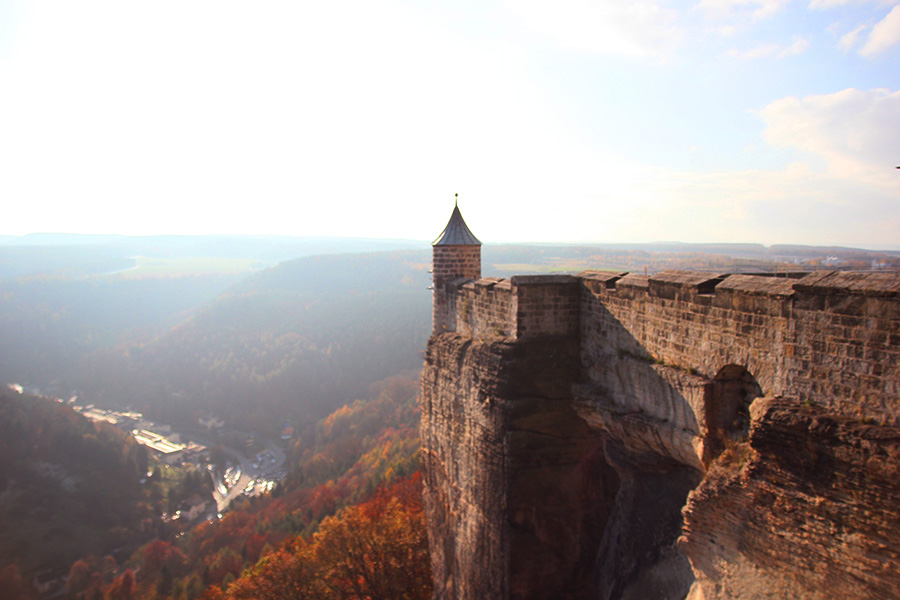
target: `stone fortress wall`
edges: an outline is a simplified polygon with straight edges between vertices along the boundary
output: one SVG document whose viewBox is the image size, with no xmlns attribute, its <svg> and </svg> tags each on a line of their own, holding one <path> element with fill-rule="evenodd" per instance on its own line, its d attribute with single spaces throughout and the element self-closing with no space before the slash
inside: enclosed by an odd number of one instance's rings
<svg viewBox="0 0 900 600">
<path fill-rule="evenodd" d="M 672 271 L 651 275 L 589 271 L 576 275 L 515 276 L 510 279 L 484 278 L 476 281 L 459 278 L 445 284 L 447 301 L 435 319 L 447 330 L 478 340 L 505 338 L 514 341 L 569 334 L 580 338 L 583 360 L 588 366 L 610 353 L 669 366 L 712 379 L 727 365 L 743 365 L 756 378 L 765 396 L 787 396 L 824 405 L 844 415 L 900 426 L 900 277 L 897 273 L 820 271 L 788 277 Z"/>
<path fill-rule="evenodd" d="M 900 273 L 815 272 L 777 276 L 670 271 L 652 275 L 589 271 L 574 275 L 516 276 L 509 279 L 467 277 L 459 266 L 441 267 L 435 245 L 434 333 L 429 342 L 422 379 L 422 433 L 425 492 L 436 600 L 517 599 L 577 600 L 686 597 L 690 600 L 746 600 L 777 597 L 829 598 L 833 597 L 888 598 L 900 587 L 900 398 Z M 478 248 L 455 248 L 472 256 Z"/>
<path fill-rule="evenodd" d="M 900 364 L 900 273 L 826 272 L 762 275 L 669 271 L 654 275 L 588 271 L 580 274 L 481 278 L 480 245 L 455 206 L 449 223 L 433 245 L 434 319 L 422 374 L 421 423 L 424 493 L 436 600 L 619 600 L 669 598 L 697 600 L 896 598 L 900 587 Z"/>
</svg>

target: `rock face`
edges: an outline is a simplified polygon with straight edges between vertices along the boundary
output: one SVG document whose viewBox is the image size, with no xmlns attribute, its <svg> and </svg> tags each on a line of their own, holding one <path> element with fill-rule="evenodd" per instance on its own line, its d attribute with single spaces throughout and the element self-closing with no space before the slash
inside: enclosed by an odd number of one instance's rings
<svg viewBox="0 0 900 600">
<path fill-rule="evenodd" d="M 897 429 L 862 423 L 858 420 L 831 416 L 825 410 L 782 399 L 759 399 L 752 406 L 752 424 L 749 442 L 734 445 L 714 464 L 699 487 L 692 492 L 684 511 L 685 521 L 680 547 L 690 558 L 699 579 L 691 598 L 710 600 L 730 598 L 896 598 L 900 592 L 900 433 Z"/>
<path fill-rule="evenodd" d="M 426 498 L 436 599 L 577 598 L 619 599 L 900 598 L 898 575 L 900 522 L 900 280 L 897 274 L 815 273 L 794 279 L 743 275 L 673 272 L 652 276 L 588 272 L 577 276 L 515 277 L 510 280 L 443 280 L 422 380 L 422 431 Z"/>
<path fill-rule="evenodd" d="M 426 480 L 426 507 L 429 517 L 436 599 L 530 598 L 563 599 L 592 599 L 594 560 L 618 485 L 615 471 L 607 465 L 603 455 L 603 436 L 586 425 L 573 409 L 570 383 L 577 374 L 577 347 L 570 338 L 545 339 L 536 344 L 481 343 L 449 332 L 431 339 L 423 373 L 422 426 Z"/>
</svg>

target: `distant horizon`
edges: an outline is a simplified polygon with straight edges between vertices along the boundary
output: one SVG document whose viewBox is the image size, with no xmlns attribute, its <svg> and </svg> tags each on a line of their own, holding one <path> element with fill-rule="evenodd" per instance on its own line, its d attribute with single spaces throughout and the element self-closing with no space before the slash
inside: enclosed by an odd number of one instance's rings
<svg viewBox="0 0 900 600">
<path fill-rule="evenodd" d="M 362 236 L 308 235 L 264 234 L 247 233 L 225 234 L 215 233 L 193 234 L 151 234 L 137 235 L 105 233 L 45 232 L 34 232 L 20 235 L 0 234 L 0 245 L 13 245 L 11 241 L 27 238 L 55 237 L 66 238 L 108 238 L 133 239 L 137 240 L 163 238 L 235 238 L 260 239 L 358 241 L 431 245 L 433 240 L 410 238 L 397 238 Z M 768 249 L 781 246 L 833 249 L 863 250 L 877 252 L 900 252 L 900 243 L 889 245 L 882 245 L 808 244 L 787 242 L 766 244 L 761 242 L 699 242 L 669 239 L 663 240 L 632 242 L 626 241 L 531 241 L 527 240 L 511 241 L 492 241 L 488 239 L 483 245 L 589 246 L 608 247 L 635 246 L 719 246 L 723 247 L 756 246 Z M 66 245 L 64 244 L 46 244 L 50 245 Z M 37 246 L 41 244 L 25 244 Z"/>
</svg>

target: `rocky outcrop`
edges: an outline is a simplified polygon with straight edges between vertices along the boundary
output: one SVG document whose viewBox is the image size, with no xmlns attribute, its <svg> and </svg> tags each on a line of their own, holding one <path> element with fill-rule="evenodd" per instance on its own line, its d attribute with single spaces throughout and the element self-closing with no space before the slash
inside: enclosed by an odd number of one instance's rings
<svg viewBox="0 0 900 600">
<path fill-rule="evenodd" d="M 620 486 L 614 502 L 611 517 L 605 526 L 601 545 L 598 551 L 595 574 L 596 590 L 594 597 L 601 600 L 683 598 L 690 588 L 694 578 L 689 561 L 675 546 L 682 527 L 681 510 L 688 494 L 702 478 L 698 470 L 652 453 L 635 454 L 620 442 L 611 439 L 607 445 L 607 457 L 619 474 Z"/>
<path fill-rule="evenodd" d="M 529 598 L 555 600 L 594 598 L 593 576 L 598 548 L 619 486 L 617 476 L 603 456 L 604 434 L 588 427 L 572 408 L 571 383 L 578 370 L 577 347 L 571 338 L 544 339 L 534 343 L 482 342 L 448 332 L 430 339 L 423 373 L 422 422 L 426 509 L 429 514 L 435 599 Z"/>
<path fill-rule="evenodd" d="M 751 407 L 752 422 L 749 441 L 729 448 L 712 466 L 700 486 L 692 492 L 684 511 L 685 524 L 680 547 L 690 559 L 698 579 L 690 596 L 692 600 L 799 598 L 811 600 L 838 598 L 890 599 L 900 595 L 900 430 L 829 414 L 820 408 L 786 399 L 758 399 Z"/>
</svg>

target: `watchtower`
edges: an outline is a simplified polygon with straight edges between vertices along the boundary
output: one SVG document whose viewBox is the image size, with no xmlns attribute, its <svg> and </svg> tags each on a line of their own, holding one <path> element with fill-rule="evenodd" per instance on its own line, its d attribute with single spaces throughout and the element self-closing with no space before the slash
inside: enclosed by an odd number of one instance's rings
<svg viewBox="0 0 900 600">
<path fill-rule="evenodd" d="M 433 250 L 433 334 L 455 329 L 449 321 L 447 284 L 459 279 L 475 280 L 481 278 L 481 243 L 472 233 L 466 224 L 459 209 L 457 200 L 450 218 L 445 228 L 432 244 Z"/>
</svg>

